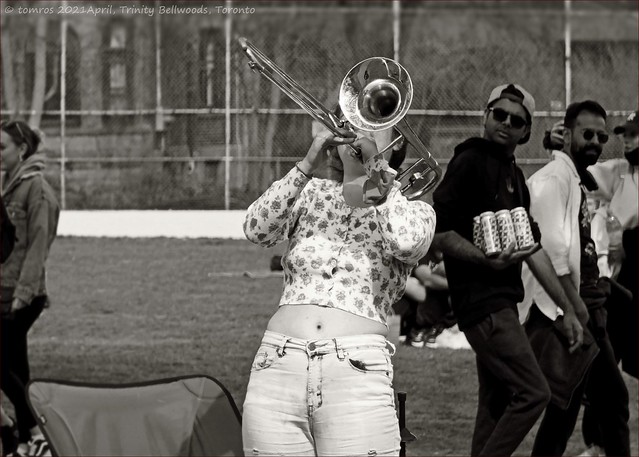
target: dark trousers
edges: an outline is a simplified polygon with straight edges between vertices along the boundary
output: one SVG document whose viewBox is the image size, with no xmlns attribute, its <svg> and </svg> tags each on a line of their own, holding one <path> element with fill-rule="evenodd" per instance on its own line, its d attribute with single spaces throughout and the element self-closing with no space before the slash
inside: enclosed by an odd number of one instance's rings
<svg viewBox="0 0 639 457">
<path fill-rule="evenodd" d="M 533 456 L 562 456 L 575 426 L 582 400 L 582 395 L 584 392 L 590 404 L 591 412 L 598 416 L 603 446 L 607 456 L 630 456 L 629 430 L 628 425 L 629 414 L 628 403 L 629 399 L 627 389 L 616 361 L 615 356 L 606 331 L 606 312 L 604 308 L 591 309 L 588 325 L 600 350 L 593 362 L 588 375 L 576 391 L 568 408 L 563 410 L 551 403 L 547 408 L 537 433 L 532 453 Z"/>
<path fill-rule="evenodd" d="M 14 406 L 20 442 L 27 442 L 31 437 L 30 429 L 34 427 L 37 423 L 27 404 L 26 386 L 30 379 L 30 373 L 28 355 L 27 333 L 42 312 L 47 300 L 46 297 L 36 297 L 31 304 L 24 308 L 15 312 L 11 318 L 4 317 L 0 320 L 1 324 L 1 386 L 2 392 L 6 395 Z"/>
<path fill-rule="evenodd" d="M 449 292 L 446 290 L 436 290 L 427 288 L 426 300 L 422 303 L 418 304 L 416 311 L 415 322 L 415 327 L 419 329 L 425 329 L 437 326 L 444 328 L 452 327 L 456 322 L 449 300 Z"/>
<path fill-rule="evenodd" d="M 639 230 L 637 227 L 624 231 L 623 238 L 623 246 L 625 255 L 617 281 L 632 293 L 632 302 L 629 308 L 629 314 L 625 321 L 623 349 L 618 352 L 622 360 L 623 371 L 636 378 L 638 375 L 638 369 L 639 353 L 638 355 L 639 341 L 638 333 L 639 319 L 638 311 L 639 305 L 639 285 L 637 280 L 639 273 L 638 264 L 639 260 L 638 251 Z"/>
<path fill-rule="evenodd" d="M 397 302 L 392 306 L 395 312 L 401 315 L 400 335 L 408 335 L 412 329 L 421 330 L 428 329 L 437 326 L 444 328 L 449 328 L 456 324 L 456 320 L 451 307 L 448 301 L 448 291 L 443 291 L 427 289 L 427 296 L 426 301 L 420 302 L 413 300 L 405 295 Z"/>
<path fill-rule="evenodd" d="M 632 293 L 632 300 L 626 307 L 621 306 L 622 300 L 611 295 L 612 306 L 608 306 L 608 320 L 607 327 L 617 362 L 621 359 L 623 371 L 636 378 L 638 371 L 637 365 L 639 360 L 638 350 L 639 346 L 638 330 L 639 324 L 639 295 L 637 278 L 639 273 L 638 268 L 638 258 L 636 254 L 638 249 L 638 228 L 634 228 L 623 232 L 623 246 L 626 254 L 617 281 Z M 586 402 L 582 424 L 582 431 L 585 443 L 589 445 L 596 445 L 603 447 L 603 439 L 599 421 L 601 420 Z"/>
<path fill-rule="evenodd" d="M 551 398 L 550 389 L 531 348 L 526 334 L 518 319 L 517 312 L 511 308 L 506 308 L 489 315 L 480 322 L 464 332 L 476 355 L 479 385 L 477 413 L 471 451 L 472 456 L 486 455 L 497 456 L 512 455 L 542 413 Z"/>
</svg>

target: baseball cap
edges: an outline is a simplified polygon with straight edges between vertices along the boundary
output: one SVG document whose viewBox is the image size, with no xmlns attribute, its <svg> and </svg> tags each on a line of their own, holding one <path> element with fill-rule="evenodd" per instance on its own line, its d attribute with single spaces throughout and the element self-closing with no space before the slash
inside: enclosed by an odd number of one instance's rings
<svg viewBox="0 0 639 457">
<path fill-rule="evenodd" d="M 505 98 L 522 105 L 528 114 L 529 118 L 529 121 L 532 121 L 532 117 L 535 110 L 535 101 L 531 94 L 525 90 L 521 85 L 509 83 L 510 84 L 505 84 L 495 87 L 491 92 L 486 106 L 490 106 L 499 99 Z"/>
<path fill-rule="evenodd" d="M 624 124 L 618 126 L 613 129 L 614 134 L 622 134 L 627 131 L 636 133 L 639 129 L 639 120 L 638 118 L 639 112 L 635 111 L 628 116 Z"/>
</svg>

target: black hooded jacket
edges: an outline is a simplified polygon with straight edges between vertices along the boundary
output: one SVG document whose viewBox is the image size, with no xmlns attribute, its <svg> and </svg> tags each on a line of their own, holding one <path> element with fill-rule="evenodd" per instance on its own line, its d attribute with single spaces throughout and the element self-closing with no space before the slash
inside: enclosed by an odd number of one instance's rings
<svg viewBox="0 0 639 457">
<path fill-rule="evenodd" d="M 437 216 L 437 232 L 454 231 L 472 243 L 473 218 L 486 211 L 496 212 L 502 209 L 512 209 L 520 206 L 529 211 L 530 198 L 523 173 L 511 155 L 500 145 L 481 138 L 471 138 L 457 146 L 443 178 L 433 195 L 434 206 Z M 502 270 L 496 270 L 489 267 L 462 261 L 446 255 L 444 257 L 451 297 L 451 303 L 461 329 L 468 328 L 490 314 L 506 307 L 516 308 L 516 304 L 523 299 L 524 290 L 521 278 L 521 263 Z M 536 241 L 540 241 L 540 232 L 531 218 L 533 235 Z"/>
</svg>

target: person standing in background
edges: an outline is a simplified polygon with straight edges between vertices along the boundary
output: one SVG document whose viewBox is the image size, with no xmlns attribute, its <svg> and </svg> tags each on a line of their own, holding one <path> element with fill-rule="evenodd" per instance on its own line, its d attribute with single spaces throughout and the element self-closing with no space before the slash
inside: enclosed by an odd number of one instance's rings
<svg viewBox="0 0 639 457">
<path fill-rule="evenodd" d="M 638 348 L 639 342 L 637 327 L 639 322 L 638 267 L 637 263 L 639 250 L 637 244 L 638 238 L 639 178 L 639 112 L 635 111 L 628 116 L 624 124 L 616 126 L 612 132 L 623 137 L 624 158 L 614 159 L 596 164 L 588 168 L 600 189 L 592 193 L 594 197 L 604 202 L 594 213 L 592 223 L 592 235 L 599 258 L 600 276 L 615 279 L 621 287 L 612 287 L 614 299 L 608 309 L 608 317 L 607 328 L 617 361 L 621 361 L 623 371 L 637 379 Z M 601 428 L 603 420 L 586 401 L 582 424 L 582 433 L 587 449 L 582 455 L 587 456 L 605 455 Z M 620 289 L 625 293 L 618 293 Z"/>
<path fill-rule="evenodd" d="M 0 143 L 1 165 L 6 177 L 2 189 L 2 198 L 6 205 L 9 217 L 16 228 L 16 242 L 12 253 L 2 264 L 2 294 L 10 303 L 9 311 L 1 319 L 2 341 L 1 388 L 15 407 L 19 443 L 15 452 L 19 455 L 50 455 L 49 447 L 27 404 L 26 386 L 30 379 L 27 334 L 48 303 L 45 266 L 49 251 L 56 235 L 60 209 L 52 189 L 42 175 L 45 165 L 41 154 L 37 154 L 41 139 L 24 121 L 2 122 Z"/>
<path fill-rule="evenodd" d="M 543 456 L 559 456 L 563 454 L 576 422 L 584 391 L 598 415 L 606 422 L 603 429 L 606 455 L 629 455 L 628 392 L 616 363 L 606 328 L 606 303 L 609 298 L 609 290 L 601 285 L 594 242 L 591 237 L 590 216 L 586 202 L 584 179 L 592 180 L 587 173 L 587 167 L 596 163 L 608 138 L 606 127 L 606 113 L 599 103 L 589 100 L 569 105 L 565 114 L 563 151 L 553 151 L 553 160 L 530 177 L 528 181 L 531 197 L 531 214 L 537 222 L 554 270 L 558 276 L 566 294 L 577 309 L 587 309 L 587 315 L 581 319 L 593 336 L 599 351 L 584 379 L 573 379 L 574 367 L 566 367 L 566 381 L 573 393 L 565 406 L 553 400 L 547 407 L 535 439 L 532 455 Z M 530 271 L 524 270 L 523 274 L 527 295 L 532 301 L 526 325 L 532 331 L 552 327 L 553 321 L 561 319 L 562 312 L 552 299 L 534 279 Z M 539 360 L 545 365 L 549 360 Z"/>
</svg>

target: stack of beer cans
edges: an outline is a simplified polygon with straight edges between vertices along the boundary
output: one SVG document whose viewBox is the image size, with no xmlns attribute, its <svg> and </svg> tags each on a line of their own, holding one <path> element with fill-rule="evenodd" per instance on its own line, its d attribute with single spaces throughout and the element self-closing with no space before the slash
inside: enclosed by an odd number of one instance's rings
<svg viewBox="0 0 639 457">
<path fill-rule="evenodd" d="M 532 247 L 535 243 L 530 225 L 528 214 L 523 207 L 518 207 L 511 210 L 505 209 L 495 212 L 490 211 L 484 212 L 474 218 L 473 223 L 473 241 L 474 245 L 481 249 L 487 256 L 493 256 L 497 255 L 513 243 L 515 246 L 515 250 L 523 250 Z"/>
</svg>

